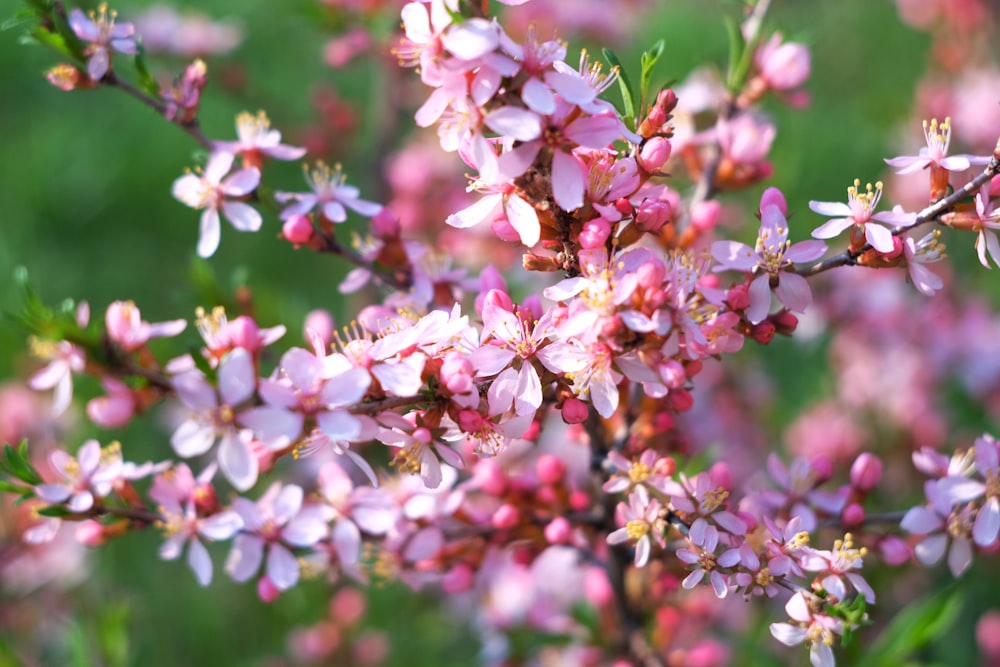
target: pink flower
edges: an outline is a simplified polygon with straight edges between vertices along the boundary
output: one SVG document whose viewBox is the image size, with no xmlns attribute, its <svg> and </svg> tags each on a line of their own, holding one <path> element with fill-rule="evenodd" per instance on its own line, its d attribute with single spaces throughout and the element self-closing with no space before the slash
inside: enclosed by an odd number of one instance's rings
<svg viewBox="0 0 1000 667">
<path fill-rule="evenodd" d="M 102 2 L 96 15 L 92 12 L 88 15 L 76 7 L 70 12 L 69 25 L 78 38 L 89 43 L 84 51 L 88 56 L 88 75 L 95 81 L 101 80 L 110 68 L 110 52 L 113 50 L 126 55 L 137 55 L 137 46 L 134 36 L 135 30 L 131 22 L 115 25 L 116 11 L 109 12 L 107 4 Z"/>
<path fill-rule="evenodd" d="M 263 221 L 259 213 L 246 203 L 228 197 L 241 197 L 254 191 L 260 183 L 260 171 L 253 167 L 239 170 L 228 176 L 234 159 L 233 154 L 225 152 L 214 152 L 210 158 L 202 174 L 188 173 L 174 181 L 172 195 L 185 204 L 196 209 L 204 209 L 200 223 L 200 235 L 197 253 L 202 257 L 210 257 L 218 248 L 220 237 L 219 208 L 236 229 L 243 231 L 258 231 Z"/>
<path fill-rule="evenodd" d="M 428 2 L 409 2 L 402 8 L 401 15 L 406 38 L 393 50 L 402 64 L 408 66 L 419 66 L 422 82 L 432 86 L 439 85 L 447 57 L 451 55 L 461 60 L 470 61 L 482 57 L 494 50 L 499 45 L 499 31 L 495 25 L 482 18 L 473 18 L 454 24 L 450 12 L 457 11 L 458 2 L 453 0 L 432 0 Z"/>
<path fill-rule="evenodd" d="M 106 314 L 105 321 L 108 335 L 110 339 L 116 342 L 126 351 L 133 351 L 143 346 L 150 338 L 163 337 L 173 337 L 183 332 L 186 327 L 187 322 L 182 319 L 153 324 L 143 321 L 139 310 L 132 301 L 116 301 L 109 305 Z"/>
<path fill-rule="evenodd" d="M 318 162 L 312 170 L 304 169 L 306 180 L 312 191 L 308 193 L 275 192 L 275 199 L 280 203 L 295 202 L 283 208 L 280 217 L 283 221 L 294 215 L 304 215 L 318 207 L 322 215 L 332 223 L 341 223 L 347 220 L 346 209 L 350 209 L 362 215 L 370 217 L 379 213 L 383 206 L 359 198 L 360 191 L 356 187 L 345 184 L 345 178 L 339 166 L 331 170 L 324 162 Z"/>
<path fill-rule="evenodd" d="M 809 206 L 814 212 L 828 216 L 840 216 L 825 223 L 813 231 L 813 237 L 823 239 L 834 238 L 852 225 L 863 226 L 866 240 L 873 248 L 882 253 L 890 253 L 894 250 L 891 231 L 872 222 L 883 222 L 894 225 L 912 225 L 917 215 L 912 213 L 890 212 L 873 213 L 882 195 L 883 186 L 881 182 L 876 183 L 874 190 L 868 183 L 866 192 L 859 192 L 860 181 L 855 178 L 854 185 L 848 188 L 848 203 L 810 201 Z"/>
<path fill-rule="evenodd" d="M 328 526 L 317 511 L 303 506 L 304 493 L 300 486 L 274 483 L 256 503 L 244 498 L 235 498 L 233 508 L 243 520 L 243 531 L 237 535 L 226 563 L 226 571 L 236 582 L 245 582 L 257 572 L 263 560 L 266 548 L 266 574 L 279 590 L 286 590 L 297 583 L 300 575 L 299 565 L 291 549 L 311 547 L 328 535 Z"/>
<path fill-rule="evenodd" d="M 926 142 L 926 146 L 920 149 L 918 156 L 902 156 L 884 160 L 888 165 L 898 168 L 897 174 L 908 174 L 934 165 L 949 171 L 963 171 L 967 169 L 973 164 L 985 164 L 989 161 L 989 157 L 977 157 L 969 155 L 964 155 L 947 156 L 950 141 L 951 127 L 950 118 L 946 118 L 940 125 L 936 119 L 932 119 L 929 124 L 925 119 L 923 123 L 923 130 Z"/>
<path fill-rule="evenodd" d="M 638 485 L 629 496 L 628 504 L 619 503 L 617 513 L 625 525 L 609 534 L 606 543 L 613 545 L 629 542 L 635 545 L 635 565 L 642 568 L 648 561 L 651 553 L 653 538 L 662 547 L 664 543 L 661 531 L 656 525 L 662 505 L 658 500 L 650 498 L 648 493 L 644 487 Z"/>
<path fill-rule="evenodd" d="M 948 552 L 947 562 L 953 575 L 958 577 L 971 565 L 973 552 L 971 539 L 974 519 L 969 505 L 962 505 L 954 512 L 955 506 L 936 480 L 928 480 L 925 484 L 925 493 L 929 504 L 911 508 L 903 518 L 900 525 L 906 532 L 925 536 L 915 547 L 914 553 L 919 561 L 925 565 L 934 565 Z"/>
<path fill-rule="evenodd" d="M 750 305 L 746 312 L 747 319 L 755 325 L 767 317 L 770 307 L 772 289 L 780 302 L 789 309 L 802 313 L 811 301 L 811 291 L 805 278 L 789 270 L 793 263 L 811 262 L 822 256 L 827 250 L 826 244 L 820 241 L 804 241 L 792 245 L 788 239 L 788 225 L 785 217 L 777 206 L 769 205 L 761 211 L 761 222 L 755 246 L 752 250 L 748 245 L 733 241 L 716 241 L 711 246 L 712 257 L 720 263 L 714 270 L 719 271 L 726 270 L 753 271 L 760 274 L 751 281 L 749 291 Z"/>
<path fill-rule="evenodd" d="M 64 479 L 60 482 L 42 484 L 36 487 L 36 492 L 39 498 L 51 504 L 66 504 L 66 508 L 73 513 L 85 513 L 93 507 L 96 498 L 107 496 L 112 490 L 114 481 L 122 476 L 123 464 L 120 447 L 116 442 L 102 450 L 97 440 L 89 440 L 81 446 L 76 458 L 69 456 L 64 450 L 55 450 L 50 455 L 50 461 L 54 470 Z"/>
<path fill-rule="evenodd" d="M 842 540 L 836 540 L 833 551 L 808 550 L 801 560 L 801 565 L 804 570 L 812 572 L 819 572 L 818 578 L 825 591 L 842 601 L 846 600 L 847 590 L 845 581 L 850 583 L 854 589 L 863 595 L 869 604 L 875 604 L 875 594 L 871 587 L 861 575 L 852 571 L 862 568 L 862 559 L 867 553 L 865 547 L 855 549 L 852 536 L 848 532 Z"/>
<path fill-rule="evenodd" d="M 697 518 L 691 526 L 688 535 L 689 547 L 678 550 L 676 554 L 679 560 L 695 567 L 682 582 L 682 588 L 689 590 L 693 588 L 707 575 L 716 596 L 720 599 L 725 598 L 728 592 L 728 577 L 717 570 L 721 567 L 732 567 L 740 561 L 738 550 L 729 550 L 720 556 L 715 553 L 719 543 L 719 533 L 717 527 L 710 525 L 704 518 Z"/>
<path fill-rule="evenodd" d="M 412 412 L 404 416 L 388 411 L 378 416 L 378 421 L 389 428 L 381 431 L 376 438 L 381 442 L 397 449 L 391 464 L 402 472 L 411 473 L 419 473 L 428 489 L 436 489 L 442 484 L 442 470 L 439 457 L 452 467 L 460 469 L 465 466 L 460 454 L 447 445 L 434 439 L 430 430 L 416 424 Z"/>
<path fill-rule="evenodd" d="M 263 154 L 279 160 L 293 160 L 301 158 L 306 153 L 306 149 L 292 146 L 281 143 L 281 135 L 279 131 L 271 129 L 270 121 L 264 111 L 259 111 L 256 116 L 246 112 L 239 114 L 236 119 L 236 125 L 238 140 L 234 142 L 216 142 L 216 150 L 249 157 L 255 154 Z"/>
<path fill-rule="evenodd" d="M 822 603 L 814 594 L 801 590 L 791 597 L 785 607 L 792 623 L 771 623 L 770 633 L 779 641 L 788 646 L 793 646 L 804 642 L 810 648 L 810 660 L 813 667 L 834 667 L 835 661 L 832 649 L 835 635 L 844 634 L 843 621 L 814 611 L 813 607 L 819 607 Z"/>
<path fill-rule="evenodd" d="M 211 541 L 226 540 L 232 537 L 243 527 L 243 520 L 236 512 L 229 510 L 206 517 L 197 517 L 193 500 L 189 500 L 184 507 L 170 502 L 160 508 L 163 518 L 163 529 L 167 539 L 159 548 L 159 557 L 164 560 L 174 560 L 180 556 L 185 543 L 189 544 L 187 561 L 200 586 L 207 586 L 211 581 L 213 573 L 212 561 L 206 548 L 199 538 L 207 539 Z"/>
</svg>

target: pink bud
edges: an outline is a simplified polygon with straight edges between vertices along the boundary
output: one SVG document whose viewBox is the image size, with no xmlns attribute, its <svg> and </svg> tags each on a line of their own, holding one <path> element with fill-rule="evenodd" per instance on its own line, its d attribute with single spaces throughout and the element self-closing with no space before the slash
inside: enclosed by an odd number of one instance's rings
<svg viewBox="0 0 1000 667">
<path fill-rule="evenodd" d="M 866 514 L 863 506 L 857 503 L 850 503 L 843 511 L 841 519 L 843 527 L 852 528 L 862 525 L 866 518 Z"/>
<path fill-rule="evenodd" d="M 258 325 L 253 319 L 245 315 L 241 315 L 227 324 L 226 330 L 228 334 L 229 339 L 234 347 L 241 347 L 253 352 L 259 350 L 261 344 Z"/>
<path fill-rule="evenodd" d="M 862 452 L 856 459 L 852 465 L 850 472 L 850 479 L 853 486 L 860 491 L 867 493 L 874 489 L 878 484 L 881 478 L 883 469 L 883 465 L 880 459 L 875 455 L 868 452 Z"/>
<path fill-rule="evenodd" d="M 283 235 L 288 241 L 299 245 L 308 243 L 314 232 L 311 220 L 307 216 L 301 215 L 292 215 L 283 223 L 282 230 Z"/>
<path fill-rule="evenodd" d="M 1000 611 L 994 610 L 988 610 L 977 620 L 975 632 L 976 641 L 985 659 L 983 665 L 995 665 L 1000 663 Z"/>
<path fill-rule="evenodd" d="M 721 204 L 715 200 L 697 202 L 692 208 L 690 213 L 691 219 L 691 224 L 700 231 L 705 232 L 710 231 L 716 227 L 721 217 Z"/>
<path fill-rule="evenodd" d="M 306 317 L 304 323 L 304 330 L 311 330 L 317 334 L 324 345 L 329 345 L 333 341 L 335 328 L 335 322 L 332 316 L 328 311 L 321 309 L 316 309 L 309 312 Z"/>
<path fill-rule="evenodd" d="M 471 410 L 463 410 L 459 413 L 458 424 L 461 430 L 467 433 L 478 433 L 483 427 L 484 421 L 482 416 L 478 412 Z"/>
<path fill-rule="evenodd" d="M 335 594 L 329 604 L 330 616 L 345 626 L 353 626 L 360 622 L 365 612 L 366 604 L 365 596 L 355 588 L 343 588 Z"/>
<path fill-rule="evenodd" d="M 610 224 L 605 219 L 598 217 L 585 223 L 579 235 L 579 244 L 585 249 L 591 249 L 603 247 L 610 234 L 611 230 Z"/>
<path fill-rule="evenodd" d="M 535 499 L 544 505 L 556 505 L 559 501 L 559 495 L 555 487 L 546 485 L 538 486 L 535 492 Z"/>
<path fill-rule="evenodd" d="M 614 205 L 616 210 L 624 216 L 632 215 L 634 210 L 632 205 L 627 198 L 621 197 L 615 201 Z"/>
<path fill-rule="evenodd" d="M 677 106 L 678 99 L 675 93 L 672 89 L 667 88 L 660 91 L 657 97 L 656 106 L 662 108 L 669 113 L 671 111 Z"/>
<path fill-rule="evenodd" d="M 544 484 L 554 485 L 561 482 L 566 472 L 566 464 L 559 458 L 551 454 L 542 454 L 537 460 L 535 466 L 539 481 Z"/>
<path fill-rule="evenodd" d="M 776 332 L 776 328 L 775 325 L 768 321 L 763 321 L 756 325 L 755 324 L 749 333 L 752 339 L 761 344 L 767 344 L 773 339 Z"/>
<path fill-rule="evenodd" d="M 460 593 L 471 589 L 474 583 L 474 574 L 471 568 L 464 563 L 460 563 L 449 570 L 444 576 L 442 582 L 442 587 L 446 593 L 453 594 Z"/>
<path fill-rule="evenodd" d="M 450 352 L 445 358 L 440 370 L 439 377 L 448 390 L 456 394 L 466 394 L 473 388 L 474 384 L 473 376 L 475 371 L 469 359 L 456 352 Z"/>
<path fill-rule="evenodd" d="M 725 299 L 726 303 L 734 310 L 738 311 L 747 309 L 749 306 L 749 287 L 745 284 L 739 284 L 732 287 L 727 293 Z"/>
<path fill-rule="evenodd" d="M 721 667 L 729 662 L 730 657 L 728 649 L 724 645 L 714 640 L 706 639 L 701 641 L 687 651 L 685 662 L 686 667 Z"/>
<path fill-rule="evenodd" d="M 520 520 L 520 514 L 517 508 L 509 504 L 502 504 L 493 515 L 491 520 L 492 524 L 495 528 L 502 529 L 512 528 L 518 524 Z"/>
<path fill-rule="evenodd" d="M 685 384 L 687 377 L 684 366 L 674 359 L 668 359 L 659 365 L 659 374 L 661 379 L 668 388 L 673 389 L 679 389 Z"/>
<path fill-rule="evenodd" d="M 494 459 L 479 459 L 475 464 L 473 470 L 473 477 L 483 491 L 489 495 L 500 496 L 504 493 L 507 487 L 507 476 L 501 466 L 496 463 Z"/>
<path fill-rule="evenodd" d="M 671 154 L 671 143 L 667 138 L 660 136 L 655 136 L 644 143 L 641 149 L 637 160 L 640 167 L 647 172 L 652 173 L 657 172 L 667 161 Z"/>
<path fill-rule="evenodd" d="M 77 541 L 86 546 L 91 547 L 101 546 L 105 541 L 104 527 L 97 520 L 86 520 L 76 525 L 74 534 Z"/>
<path fill-rule="evenodd" d="M 782 192 L 777 187 L 769 187 L 761 195 L 759 210 L 763 211 L 769 206 L 777 206 L 783 215 L 787 215 L 787 202 Z"/>
<path fill-rule="evenodd" d="M 378 237 L 384 239 L 389 239 L 398 237 L 400 232 L 400 222 L 397 216 L 386 207 L 382 207 L 380 211 L 371 219 L 372 231 Z"/>
<path fill-rule="evenodd" d="M 662 261 L 654 258 L 641 264 L 636 271 L 636 275 L 639 286 L 645 289 L 658 289 L 663 285 L 666 275 L 666 267 Z"/>
<path fill-rule="evenodd" d="M 534 441 L 541 435 L 541 423 L 536 420 L 531 422 L 531 423 L 525 431 L 520 437 L 525 440 Z"/>
<path fill-rule="evenodd" d="M 371 630 L 359 635 L 355 641 L 352 651 L 355 665 L 378 665 L 384 662 L 390 650 L 390 645 L 387 636 L 382 632 Z"/>
<path fill-rule="evenodd" d="M 693 407 L 694 401 L 693 397 L 688 391 L 681 389 L 670 392 L 668 395 L 668 400 L 671 406 L 678 412 L 685 412 L 689 410 Z"/>
<path fill-rule="evenodd" d="M 1000 174 L 992 178 L 990 182 L 989 191 L 989 196 L 992 197 L 996 196 L 1000 196 Z"/>
<path fill-rule="evenodd" d="M 576 398 L 569 398 L 564 401 L 561 412 L 563 421 L 568 424 L 579 424 L 586 420 L 589 413 L 589 407 L 583 402 Z"/>
<path fill-rule="evenodd" d="M 257 588 L 258 597 L 265 603 L 269 604 L 275 601 L 282 591 L 273 583 L 267 575 L 263 575 L 258 581 Z"/>
<path fill-rule="evenodd" d="M 504 241 L 517 243 L 521 241 L 519 232 L 514 228 L 506 217 L 502 217 L 493 221 L 491 228 L 495 236 Z"/>
<path fill-rule="evenodd" d="M 814 478 L 817 484 L 825 482 L 832 478 L 834 471 L 834 467 L 830 458 L 824 455 L 820 455 L 810 460 L 810 466 L 814 474 Z"/>
<path fill-rule="evenodd" d="M 592 503 L 592 500 L 588 494 L 581 490 L 575 490 L 570 494 L 569 503 L 572 509 L 579 511 L 584 511 L 591 507 Z"/>
<path fill-rule="evenodd" d="M 663 200 L 646 200 L 641 204 L 635 214 L 635 223 L 639 229 L 645 232 L 654 232 L 660 229 L 669 220 L 672 210 L 671 204 L 667 201 Z"/>
<path fill-rule="evenodd" d="M 544 528 L 544 534 L 547 541 L 551 544 L 564 544 L 568 543 L 572 535 L 572 527 L 569 521 L 563 517 L 556 517 Z"/>
<path fill-rule="evenodd" d="M 378 305 L 372 305 L 364 308 L 358 313 L 357 321 L 367 333 L 377 334 L 387 327 L 398 317 L 396 311 L 386 306 Z"/>
<path fill-rule="evenodd" d="M 777 333 L 784 335 L 791 335 L 796 330 L 798 323 L 798 318 L 793 314 L 787 311 L 780 311 L 768 318 L 773 323 L 776 328 Z"/>
<path fill-rule="evenodd" d="M 614 599 L 614 592 L 609 582 L 607 573 L 603 568 L 595 567 L 591 567 L 586 570 L 584 577 L 584 594 L 587 600 L 595 606 L 599 608 L 612 603 Z"/>
<path fill-rule="evenodd" d="M 882 558 L 886 564 L 894 566 L 900 565 L 909 561 L 912 557 L 912 553 L 911 549 L 907 543 L 899 537 L 890 535 L 883 538 L 879 543 L 878 547 Z"/>
</svg>

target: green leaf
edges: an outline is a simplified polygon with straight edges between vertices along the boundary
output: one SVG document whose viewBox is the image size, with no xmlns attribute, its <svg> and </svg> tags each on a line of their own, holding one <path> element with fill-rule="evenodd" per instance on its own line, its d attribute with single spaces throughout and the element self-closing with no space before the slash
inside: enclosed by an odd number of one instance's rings
<svg viewBox="0 0 1000 667">
<path fill-rule="evenodd" d="M 737 79 L 737 71 L 739 68 L 739 63 L 743 58 L 746 46 L 741 30 L 737 22 L 727 15 L 725 21 L 728 37 L 729 53 L 726 83 L 728 89 L 733 93 L 739 86 Z"/>
<path fill-rule="evenodd" d="M 139 87 L 145 92 L 151 96 L 158 99 L 160 95 L 160 90 L 159 86 L 148 70 L 145 61 L 145 50 L 139 41 L 137 47 L 138 51 L 134 58 L 134 62 L 138 78 Z"/>
<path fill-rule="evenodd" d="M 640 100 L 640 112 L 645 114 L 645 107 L 648 96 L 649 85 L 651 80 L 653 68 L 665 49 L 665 41 L 660 38 L 649 51 L 643 52 L 641 59 Z"/>
<path fill-rule="evenodd" d="M 865 654 L 866 664 L 882 665 L 887 667 L 904 664 L 922 647 L 934 639 L 943 635 L 949 630 L 957 618 L 961 609 L 962 599 L 953 586 L 948 589 L 910 604 L 892 620 Z"/>
<path fill-rule="evenodd" d="M 5 20 L 0 25 L 0 31 L 6 31 L 15 28 L 32 21 L 37 20 L 37 11 L 27 8 L 22 8 L 9 18 Z"/>
<path fill-rule="evenodd" d="M 62 518 L 72 516 L 76 516 L 76 514 L 63 507 L 53 505 L 37 510 L 37 514 L 40 516 L 55 518 Z"/>
<path fill-rule="evenodd" d="M 32 494 L 31 490 L 27 488 L 4 480 L 0 480 L 0 492 L 7 492 L 21 495 Z"/>
<path fill-rule="evenodd" d="M 129 664 L 129 624 L 131 611 L 127 603 L 119 602 L 106 605 L 101 611 L 96 620 L 96 631 L 95 636 L 105 664 L 111 667 L 124 667 Z"/>
<path fill-rule="evenodd" d="M 0 463 L 7 472 L 18 479 L 32 486 L 42 483 L 42 479 L 38 473 L 34 469 L 27 457 L 27 448 L 23 445 L 17 450 L 8 444 L 4 446 L 3 451 L 2 460 Z"/>
<path fill-rule="evenodd" d="M 609 48 L 603 48 L 602 51 L 605 58 L 612 66 L 618 68 L 618 81 L 623 101 L 624 112 L 623 114 L 627 124 L 627 119 L 635 118 L 635 98 L 632 85 L 625 71 L 616 55 Z"/>
</svg>

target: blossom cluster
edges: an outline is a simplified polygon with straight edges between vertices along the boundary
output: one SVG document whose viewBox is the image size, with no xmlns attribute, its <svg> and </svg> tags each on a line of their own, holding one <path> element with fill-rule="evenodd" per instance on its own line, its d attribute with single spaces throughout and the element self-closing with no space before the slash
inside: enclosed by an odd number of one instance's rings
<svg viewBox="0 0 1000 667">
<path fill-rule="evenodd" d="M 120 56 L 142 58 L 133 28 L 103 7 L 95 15 L 46 8 L 45 21 L 64 21 L 75 62 L 51 70 L 48 79 L 63 90 L 119 86 L 189 133 L 209 153 L 205 165 L 174 180 L 173 197 L 201 213 L 196 253 L 207 259 L 220 247 L 222 217 L 240 231 L 261 231 L 270 206 L 290 246 L 340 256 L 354 266 L 338 288 L 348 294 L 375 283 L 383 295 L 340 331 L 320 312 L 305 326 L 305 345 L 273 351 L 287 327 L 263 327 L 247 313 L 230 319 L 221 306 L 195 314 L 200 342 L 189 355 L 155 353 L 148 342 L 186 333 L 186 319 L 147 323 L 133 301 L 114 301 L 97 324 L 85 304 L 36 335 L 32 351 L 46 363 L 28 379 L 34 390 L 54 390 L 57 414 L 71 406 L 74 376 L 91 375 L 105 391 L 86 406 L 95 425 L 118 430 L 159 404 L 173 411 L 168 459 L 140 464 L 126 460 L 127 446 L 88 440 L 75 453 L 53 450 L 45 476 L 12 452 L 4 461 L 5 489 L 34 501 L 41 520 L 24 533 L 28 542 L 47 543 L 72 521 L 78 541 L 92 546 L 139 528 L 163 531 L 162 560 L 185 558 L 200 585 L 211 583 L 216 568 L 206 543 L 232 542 L 223 570 L 236 582 L 254 581 L 264 602 L 317 574 L 363 582 L 385 576 L 483 599 L 479 621 L 497 635 L 520 628 L 587 637 L 572 648 L 592 662 L 601 660 L 599 634 L 573 617 L 574 604 L 591 602 L 617 608 L 613 631 L 624 638 L 606 653 L 638 661 L 647 616 L 669 608 L 671 591 L 652 585 L 645 600 L 627 600 L 626 568 L 639 577 L 667 573 L 692 594 L 704 583 L 715 598 L 789 595 L 786 621 L 769 626 L 779 643 L 808 645 L 813 665 L 832 665 L 834 641 L 864 624 L 876 594 L 860 569 L 870 553 L 893 565 L 910 560 L 910 543 L 895 535 L 865 530 L 879 518 L 865 507 L 882 478 L 882 459 L 861 451 L 844 477 L 823 457 L 766 460 L 771 483 L 741 488 L 724 462 L 700 470 L 684 445 L 681 420 L 695 416 L 703 371 L 747 345 L 795 333 L 814 307 L 812 277 L 837 267 L 904 268 L 917 290 L 928 297 L 945 286 L 925 265 L 943 259 L 942 229 L 975 232 L 979 262 L 1000 264 L 994 194 L 1000 156 L 950 155 L 951 119 L 929 121 L 920 154 L 885 160 L 903 176 L 926 171 L 930 182 L 926 208 L 877 210 L 886 186 L 853 181 L 845 202 L 809 201 L 810 211 L 829 218 L 810 230 L 779 188 L 765 188 L 744 221 L 758 229 L 751 243 L 729 238 L 718 194 L 759 185 L 774 171 L 768 156 L 777 131 L 758 106 L 768 94 L 802 107 L 811 63 L 805 46 L 762 31 L 759 3 L 742 24 L 743 74 L 725 83 L 703 72 L 653 94 L 646 76 L 662 49 L 646 52 L 637 96 L 616 63 L 607 69 L 583 51 L 571 66 L 568 45 L 531 27 L 517 40 L 501 23 L 453 0 L 406 3 L 394 56 L 432 90 L 414 115 L 418 127 L 435 127 L 440 147 L 473 171 L 466 191 L 475 199 L 441 216 L 452 229 L 488 228 L 498 241 L 514 244 L 531 279 L 510 283 L 498 268 L 455 265 L 429 241 L 407 236 L 407 220 L 348 183 L 342 165 L 303 161 L 307 191 L 272 188 L 270 161 L 302 161 L 307 148 L 286 144 L 264 111 L 236 117 L 236 140 L 210 139 L 197 121 L 208 65 L 197 59 L 157 95 L 122 85 Z M 973 547 L 993 549 L 1000 533 L 997 442 L 987 435 L 951 458 L 926 449 L 914 454 L 928 500 L 901 518 L 917 559 L 931 565 L 945 555 L 956 577 L 971 563 Z M 369 230 L 346 242 L 349 219 L 360 216 Z M 293 482 L 279 478 L 280 459 L 296 460 Z M 829 242 L 848 232 L 847 249 L 829 257 Z M 603 97 L 618 83 L 625 113 Z M 663 639 L 647 652 L 665 652 L 683 641 Z M 985 168 L 969 181 L 951 181 L 975 165 Z M 684 170 L 693 192 L 669 176 Z"/>
</svg>

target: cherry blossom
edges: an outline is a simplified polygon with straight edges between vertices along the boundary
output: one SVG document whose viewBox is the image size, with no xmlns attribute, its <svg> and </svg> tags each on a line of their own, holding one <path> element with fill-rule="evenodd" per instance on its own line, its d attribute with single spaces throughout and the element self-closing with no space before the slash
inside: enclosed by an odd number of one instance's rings
<svg viewBox="0 0 1000 667">
<path fill-rule="evenodd" d="M 812 235 L 816 238 L 823 239 L 833 238 L 852 226 L 863 227 L 865 238 L 870 245 L 878 251 L 884 253 L 892 253 L 893 247 L 891 231 L 874 223 L 882 222 L 894 225 L 911 225 L 916 218 L 915 214 L 892 212 L 874 213 L 882 194 L 883 186 L 881 182 L 876 183 L 874 187 L 869 183 L 864 192 L 860 191 L 860 181 L 855 179 L 854 184 L 848 188 L 848 203 L 810 201 L 809 206 L 814 212 L 828 216 L 839 216 L 825 223 L 813 231 Z"/>
<path fill-rule="evenodd" d="M 69 23 L 77 37 L 88 44 L 84 50 L 88 57 L 87 68 L 89 77 L 95 81 L 101 80 L 111 67 L 111 50 L 127 55 L 136 55 L 138 51 L 136 42 L 134 25 L 130 23 L 115 24 L 117 13 L 108 9 L 107 3 L 101 3 L 97 13 L 84 14 L 82 10 L 75 8 L 70 12 Z"/>
</svg>

